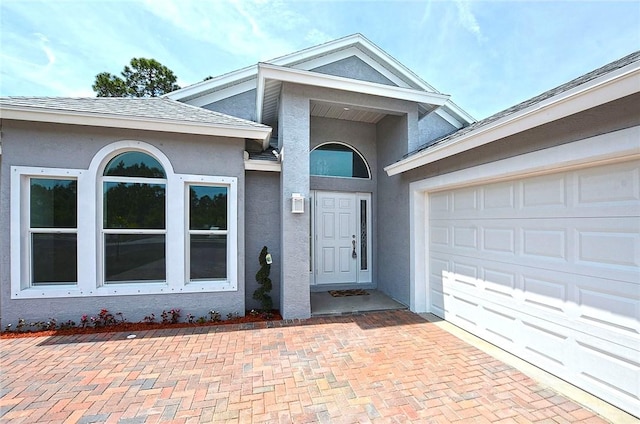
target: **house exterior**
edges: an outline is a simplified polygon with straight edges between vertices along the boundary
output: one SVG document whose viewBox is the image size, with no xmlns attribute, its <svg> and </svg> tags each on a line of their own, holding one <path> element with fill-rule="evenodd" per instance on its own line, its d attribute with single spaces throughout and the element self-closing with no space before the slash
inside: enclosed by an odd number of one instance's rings
<svg viewBox="0 0 640 424">
<path fill-rule="evenodd" d="M 310 292 L 341 288 L 376 288 L 418 312 L 431 312 L 591 392 L 640 417 L 640 81 L 640 53 L 636 53 L 479 122 L 361 35 L 353 35 L 183 88 L 158 99 L 125 99 L 1 98 L 2 130 L 0 161 L 0 316 L 3 326 L 19 319 L 72 319 L 104 309 L 122 312 L 131 321 L 175 307 L 199 317 L 214 309 L 224 314 L 260 307 L 252 297 L 260 249 L 266 245 L 272 256 L 273 301 L 285 319 L 310 317 Z"/>
</svg>

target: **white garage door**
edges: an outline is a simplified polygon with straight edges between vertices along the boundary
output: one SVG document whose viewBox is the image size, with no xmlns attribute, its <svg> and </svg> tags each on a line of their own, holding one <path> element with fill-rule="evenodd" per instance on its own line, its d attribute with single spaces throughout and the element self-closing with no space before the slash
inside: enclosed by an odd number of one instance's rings
<svg viewBox="0 0 640 424">
<path fill-rule="evenodd" d="M 429 194 L 429 299 L 431 311 L 445 319 L 640 417 L 640 161 L 632 161 L 433 193 Z"/>
</svg>

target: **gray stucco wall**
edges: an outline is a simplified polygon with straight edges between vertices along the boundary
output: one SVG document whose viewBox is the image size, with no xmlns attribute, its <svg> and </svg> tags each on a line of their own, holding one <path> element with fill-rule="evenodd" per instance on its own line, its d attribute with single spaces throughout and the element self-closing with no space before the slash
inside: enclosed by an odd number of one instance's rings
<svg viewBox="0 0 640 424">
<path fill-rule="evenodd" d="M 284 319 L 310 317 L 309 264 L 309 227 L 310 223 L 309 204 L 309 135 L 310 115 L 309 98 L 305 95 L 303 87 L 291 84 L 283 84 L 280 103 L 278 140 L 280 148 L 285 150 L 280 174 L 281 210 L 281 247 L 282 251 L 281 274 L 281 312 Z M 292 193 L 300 193 L 305 197 L 304 214 L 291 214 Z"/>
<path fill-rule="evenodd" d="M 4 120 L 2 124 L 2 164 L 0 182 L 0 254 L 0 315 L 3 326 L 20 318 L 39 320 L 53 317 L 60 321 L 71 319 L 77 322 L 82 314 L 97 314 L 103 307 L 113 312 L 121 311 L 129 321 L 138 321 L 152 312 L 157 316 L 164 310 L 180 307 L 184 317 L 188 313 L 198 316 L 205 316 L 209 310 L 214 309 L 224 313 L 235 312 L 243 314 L 245 310 L 245 267 L 244 258 L 245 218 L 244 213 L 245 183 L 243 158 L 244 140 L 114 129 L 102 129 L 65 125 L 29 123 Z M 197 174 L 234 177 L 238 178 L 238 290 L 234 292 L 214 293 L 141 295 L 11 300 L 10 295 L 10 255 L 11 247 L 9 237 L 10 166 L 37 166 L 62 168 L 87 169 L 93 157 L 103 147 L 118 140 L 139 140 L 150 144 L 161 150 L 169 159 L 177 173 Z"/>
<path fill-rule="evenodd" d="M 422 118 L 418 123 L 419 133 L 419 139 L 420 145 L 422 145 L 457 131 L 456 127 L 451 124 L 434 112 Z"/>
<path fill-rule="evenodd" d="M 256 109 L 255 105 L 256 99 L 256 88 L 243 93 L 227 98 L 211 104 L 205 105 L 204 108 L 210 110 L 238 117 L 249 120 L 255 121 L 256 119 L 255 113 Z"/>
<path fill-rule="evenodd" d="M 280 309 L 280 280 L 282 253 L 280 245 L 280 228 L 281 223 L 280 210 L 280 174 L 276 172 L 269 172 L 247 171 L 245 181 L 245 231 L 246 237 L 245 244 L 246 256 L 245 260 L 246 292 L 246 303 L 247 309 L 257 309 L 261 308 L 259 301 L 253 299 L 253 293 L 259 286 L 255 279 L 255 275 L 259 269 L 258 256 L 263 246 L 267 246 L 269 252 L 272 256 L 273 262 L 271 266 L 270 279 L 272 280 L 273 288 L 270 294 L 275 309 Z"/>
<path fill-rule="evenodd" d="M 352 56 L 323 66 L 312 69 L 312 71 L 325 74 L 349 78 L 388 85 L 397 86 L 393 82 L 356 56 Z"/>
<path fill-rule="evenodd" d="M 409 304 L 410 299 L 409 286 L 409 220 L 408 187 L 401 176 L 390 177 L 384 172 L 384 168 L 391 158 L 399 158 L 406 153 L 406 142 L 399 142 L 407 139 L 409 130 L 409 115 L 403 116 L 387 116 L 377 124 L 378 134 L 378 192 L 376 209 L 378 213 L 378 217 L 376 230 L 378 239 L 378 260 L 376 264 L 379 290 L 405 304 Z"/>
</svg>

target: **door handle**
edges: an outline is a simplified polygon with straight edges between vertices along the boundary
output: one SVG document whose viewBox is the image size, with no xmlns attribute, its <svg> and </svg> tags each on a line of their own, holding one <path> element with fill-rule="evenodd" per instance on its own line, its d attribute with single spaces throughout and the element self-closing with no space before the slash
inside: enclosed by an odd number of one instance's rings
<svg viewBox="0 0 640 424">
<path fill-rule="evenodd" d="M 355 235 L 354 237 L 353 235 L 354 239 L 352 241 L 353 250 L 352 253 L 352 258 L 355 259 L 357 258 L 356 247 Z"/>
</svg>

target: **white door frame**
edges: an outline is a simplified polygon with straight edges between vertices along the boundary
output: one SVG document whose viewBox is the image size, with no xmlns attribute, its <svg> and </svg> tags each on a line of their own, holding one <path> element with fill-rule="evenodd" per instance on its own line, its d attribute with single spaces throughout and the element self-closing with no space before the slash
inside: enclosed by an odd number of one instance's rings
<svg viewBox="0 0 640 424">
<path fill-rule="evenodd" d="M 317 279 L 318 249 L 317 227 L 318 223 L 317 216 L 317 197 L 318 192 L 327 193 L 352 194 L 356 201 L 356 206 L 355 217 L 357 230 L 361 230 L 362 202 L 365 201 L 366 233 L 367 237 L 366 246 L 366 269 L 362 269 L 362 256 L 361 239 L 358 239 L 356 246 L 356 252 L 358 256 L 358 264 L 356 268 L 356 280 L 353 284 L 366 284 L 372 282 L 372 204 L 372 193 L 350 192 L 343 192 L 328 190 L 313 190 L 311 193 L 311 203 L 312 207 L 310 235 L 311 239 L 310 247 L 311 267 L 310 283 L 313 285 L 329 285 L 332 283 L 326 283 L 318 284 Z"/>
</svg>

